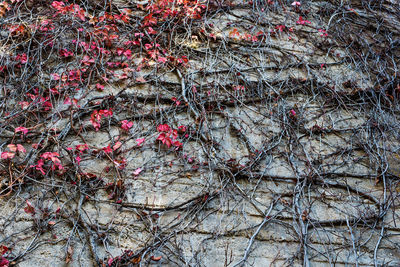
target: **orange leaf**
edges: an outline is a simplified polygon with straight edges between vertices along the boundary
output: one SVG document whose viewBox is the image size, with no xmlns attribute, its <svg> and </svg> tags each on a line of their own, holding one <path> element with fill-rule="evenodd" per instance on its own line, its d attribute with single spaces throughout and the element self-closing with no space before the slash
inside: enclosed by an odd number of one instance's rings
<svg viewBox="0 0 400 267">
<path fill-rule="evenodd" d="M 157 261 L 161 260 L 162 256 L 158 256 L 158 257 L 153 256 L 152 255 L 151 260 L 156 261 Z"/>
</svg>

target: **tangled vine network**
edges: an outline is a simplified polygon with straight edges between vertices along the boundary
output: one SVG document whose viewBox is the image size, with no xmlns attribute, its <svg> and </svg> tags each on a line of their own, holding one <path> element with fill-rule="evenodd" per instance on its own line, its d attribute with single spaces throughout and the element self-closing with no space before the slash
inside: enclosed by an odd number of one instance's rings
<svg viewBox="0 0 400 267">
<path fill-rule="evenodd" d="M 251 0 L 0 0 L 0 261 L 0 267 L 18 266 L 215 266 L 400 266 L 400 64 L 400 6 L 396 0 L 327 0 L 323 1 Z"/>
</svg>

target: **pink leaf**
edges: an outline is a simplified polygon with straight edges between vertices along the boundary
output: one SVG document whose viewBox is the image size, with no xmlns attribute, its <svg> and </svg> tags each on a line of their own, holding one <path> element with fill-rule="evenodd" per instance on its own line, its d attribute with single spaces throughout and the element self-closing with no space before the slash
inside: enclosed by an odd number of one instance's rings
<svg viewBox="0 0 400 267">
<path fill-rule="evenodd" d="M 121 128 L 127 131 L 131 128 L 132 128 L 133 124 L 133 122 L 127 120 L 123 120 L 122 122 L 121 120 Z"/>
<path fill-rule="evenodd" d="M 99 91 L 103 91 L 104 89 L 104 85 L 102 85 L 98 83 L 96 85 L 96 89 Z"/>
<path fill-rule="evenodd" d="M 2 152 L 1 157 L 1 159 L 12 159 L 15 155 L 14 153 L 8 152 Z"/>
<path fill-rule="evenodd" d="M 9 250 L 9 248 L 3 245 L 1 245 L 0 248 L 0 254 L 1 256 L 8 252 Z"/>
<path fill-rule="evenodd" d="M 71 99 L 68 97 L 66 97 L 64 101 L 64 104 L 67 105 L 72 105 Z"/>
<path fill-rule="evenodd" d="M 7 145 L 8 149 L 12 152 L 16 152 L 17 150 L 17 146 L 14 144 L 11 144 Z"/>
<path fill-rule="evenodd" d="M 15 133 L 19 132 L 23 132 L 24 136 L 25 135 L 28 133 L 28 129 L 24 127 L 19 127 L 15 128 Z"/>
<path fill-rule="evenodd" d="M 61 1 L 55 1 L 51 4 L 52 6 L 53 7 L 58 10 L 62 8 L 65 4 Z"/>
<path fill-rule="evenodd" d="M 142 171 L 142 169 L 141 168 L 137 168 L 133 173 L 133 175 L 138 176 Z"/>
<path fill-rule="evenodd" d="M 323 37 L 327 37 L 328 36 L 328 32 L 327 34 L 326 30 L 322 29 L 317 30 L 322 34 L 319 36 Z"/>
<path fill-rule="evenodd" d="M 124 49 L 122 48 L 117 48 L 116 50 L 118 55 L 120 56 L 124 51 Z"/>
<path fill-rule="evenodd" d="M 160 261 L 162 257 L 163 256 L 157 256 L 159 257 L 153 256 L 151 256 L 151 260 L 156 261 Z"/>
<path fill-rule="evenodd" d="M 140 146 L 144 143 L 145 139 L 146 138 L 138 138 L 140 139 L 136 139 L 137 145 Z"/>
<path fill-rule="evenodd" d="M 22 153 L 26 153 L 26 149 L 20 144 L 17 144 L 17 151 Z"/>
<path fill-rule="evenodd" d="M 129 60 L 131 58 L 132 54 L 131 50 L 129 49 L 128 49 L 123 53 Z"/>
<path fill-rule="evenodd" d="M 157 34 L 157 30 L 156 32 L 152 27 L 149 27 L 147 32 L 150 34 Z"/>
<path fill-rule="evenodd" d="M 139 77 L 135 79 L 137 80 L 135 81 L 145 83 L 146 81 L 143 77 Z"/>
<path fill-rule="evenodd" d="M 117 141 L 113 147 L 114 152 L 116 150 L 122 146 L 122 144 L 119 140 L 118 143 Z"/>
<path fill-rule="evenodd" d="M 22 109 L 24 110 L 25 109 L 29 106 L 30 103 L 26 101 L 23 101 L 18 103 L 20 104 Z"/>
<path fill-rule="evenodd" d="M 52 73 L 51 76 L 52 79 L 57 81 L 58 80 L 60 79 L 60 75 L 56 73 Z"/>
<path fill-rule="evenodd" d="M 182 143 L 178 141 L 174 141 L 173 144 L 176 148 L 177 149 L 182 148 L 183 143 L 182 145 Z"/>
<path fill-rule="evenodd" d="M 9 262 L 6 258 L 2 257 L 1 256 L 0 263 L 0 267 L 9 267 Z"/>
<path fill-rule="evenodd" d="M 182 125 L 178 127 L 179 132 L 182 133 L 186 132 L 187 129 L 186 126 Z"/>
<path fill-rule="evenodd" d="M 114 115 L 113 114 L 112 110 L 110 109 L 108 110 L 101 110 L 98 112 L 106 117 Z"/>
<path fill-rule="evenodd" d="M 163 63 L 167 62 L 167 58 L 159 56 L 158 58 L 158 62 Z"/>
</svg>

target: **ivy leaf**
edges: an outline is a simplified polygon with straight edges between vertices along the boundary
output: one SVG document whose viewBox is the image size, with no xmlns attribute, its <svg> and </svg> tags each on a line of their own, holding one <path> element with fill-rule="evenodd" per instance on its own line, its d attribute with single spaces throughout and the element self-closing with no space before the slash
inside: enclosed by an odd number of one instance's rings
<svg viewBox="0 0 400 267">
<path fill-rule="evenodd" d="M 140 146 L 144 143 L 145 139 L 146 138 L 138 138 L 140 139 L 136 139 L 137 145 Z"/>
<path fill-rule="evenodd" d="M 133 173 L 133 175 L 138 176 L 142 171 L 142 169 L 141 168 L 137 168 Z"/>
</svg>

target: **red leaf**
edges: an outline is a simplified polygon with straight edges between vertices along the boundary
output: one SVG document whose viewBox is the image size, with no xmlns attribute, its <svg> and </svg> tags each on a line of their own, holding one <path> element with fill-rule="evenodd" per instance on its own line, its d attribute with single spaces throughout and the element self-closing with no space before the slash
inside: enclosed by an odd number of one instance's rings
<svg viewBox="0 0 400 267">
<path fill-rule="evenodd" d="M 103 109 L 98 112 L 102 115 L 104 115 L 104 117 L 112 116 L 112 114 L 113 114 L 111 109 Z"/>
<path fill-rule="evenodd" d="M 181 56 L 181 61 L 182 59 L 183 63 L 186 63 L 184 64 L 188 63 L 189 60 L 188 59 L 186 56 Z"/>
<path fill-rule="evenodd" d="M 67 96 L 64 101 L 64 104 L 68 105 L 72 105 L 71 99 Z"/>
<path fill-rule="evenodd" d="M 127 120 L 123 120 L 122 122 L 121 120 L 121 128 L 127 131 L 129 131 L 130 127 L 131 129 L 133 125 L 133 122 Z"/>
<path fill-rule="evenodd" d="M 26 200 L 26 203 L 27 205 L 24 209 L 25 212 L 29 214 L 30 212 L 33 216 L 35 213 L 35 209 L 30 202 Z"/>
<path fill-rule="evenodd" d="M 167 58 L 159 56 L 158 58 L 158 62 L 162 63 L 166 63 L 167 62 Z"/>
<path fill-rule="evenodd" d="M 173 144 L 176 148 L 176 150 L 177 150 L 181 148 L 183 144 L 182 143 L 178 141 L 174 141 Z"/>
<path fill-rule="evenodd" d="M 18 144 L 17 145 L 17 150 L 18 152 L 25 153 L 26 151 L 26 150 L 22 145 Z"/>
<path fill-rule="evenodd" d="M 170 127 L 166 124 L 161 124 L 163 125 L 158 125 L 157 130 L 157 131 L 162 132 L 166 132 L 170 131 Z"/>
<path fill-rule="evenodd" d="M 152 27 L 148 27 L 148 32 L 147 30 L 148 34 L 152 35 L 153 34 L 157 34 L 157 30 L 156 32 Z"/>
<path fill-rule="evenodd" d="M 117 141 L 113 147 L 114 152 L 116 150 L 122 146 L 122 144 L 119 140 L 118 143 Z"/>
<path fill-rule="evenodd" d="M 295 23 L 302 25 L 305 25 L 306 23 L 310 24 L 311 22 L 307 20 L 304 20 L 302 16 L 299 16 L 299 20 Z"/>
<path fill-rule="evenodd" d="M 165 134 L 167 133 L 162 133 L 158 136 L 157 140 L 161 141 L 164 144 L 169 148 L 171 147 L 172 143 L 172 141 L 170 137 Z"/>
<path fill-rule="evenodd" d="M 229 34 L 230 37 L 240 36 L 240 34 L 237 28 L 234 28 Z"/>
<path fill-rule="evenodd" d="M 9 267 L 9 262 L 6 258 L 2 257 L 1 256 L 0 263 L 0 267 Z"/>
<path fill-rule="evenodd" d="M 102 148 L 103 151 L 108 154 L 112 152 L 112 150 L 109 144 L 107 147 Z"/>
<path fill-rule="evenodd" d="M 7 251 L 8 253 L 9 248 L 3 245 L 1 245 L 0 248 L 0 255 L 4 255 Z"/>
<path fill-rule="evenodd" d="M 96 85 L 96 89 L 99 91 L 103 91 L 104 89 L 104 85 L 102 85 L 98 83 Z"/>
<path fill-rule="evenodd" d="M 186 126 L 182 125 L 178 127 L 179 132 L 182 133 L 186 132 L 187 129 Z"/>
<path fill-rule="evenodd" d="M 18 127 L 16 128 L 15 129 L 15 133 L 20 132 L 22 132 L 26 135 L 28 133 L 28 129 L 24 127 Z"/>
<path fill-rule="evenodd" d="M 128 49 L 123 53 L 129 60 L 131 58 L 132 54 L 131 50 L 129 49 Z"/>
<path fill-rule="evenodd" d="M 124 49 L 122 48 L 117 48 L 116 50 L 118 55 L 120 56 L 124 51 Z"/>
</svg>

